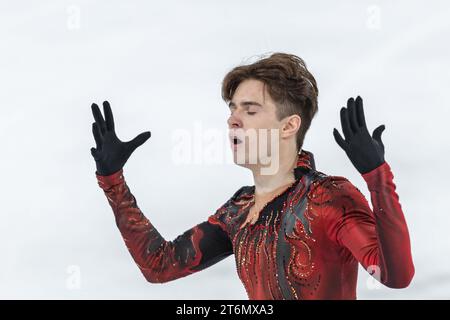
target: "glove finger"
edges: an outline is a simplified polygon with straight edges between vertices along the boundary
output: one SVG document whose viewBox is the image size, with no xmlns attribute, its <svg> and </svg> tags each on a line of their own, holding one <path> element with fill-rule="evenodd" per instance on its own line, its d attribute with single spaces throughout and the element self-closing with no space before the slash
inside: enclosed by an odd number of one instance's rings
<svg viewBox="0 0 450 320">
<path fill-rule="evenodd" d="M 350 127 L 353 133 L 356 133 L 358 130 L 358 126 L 355 109 L 355 101 L 353 98 L 349 98 L 347 102 L 347 109 Z"/>
<path fill-rule="evenodd" d="M 106 125 L 100 110 L 97 104 L 93 103 L 91 106 L 92 112 L 95 120 L 102 134 L 104 134 L 106 130 Z"/>
<path fill-rule="evenodd" d="M 346 151 L 347 151 L 347 144 L 340 134 L 337 129 L 334 128 L 333 133 L 335 139 L 339 146 Z"/>
<path fill-rule="evenodd" d="M 104 115 L 105 113 L 106 129 L 109 131 L 114 131 L 114 120 L 112 112 L 110 105 L 108 101 L 104 101 L 103 103 Z"/>
<path fill-rule="evenodd" d="M 385 130 L 385 125 L 380 125 L 380 126 L 376 128 L 373 132 L 372 137 L 374 139 L 382 145 L 383 145 L 383 143 L 381 139 L 382 132 Z"/>
<path fill-rule="evenodd" d="M 148 131 L 143 133 L 142 133 L 129 142 L 128 141 L 129 148 L 130 146 L 131 151 L 133 151 L 138 147 L 141 145 L 150 138 L 151 134 L 150 131 Z"/>
<path fill-rule="evenodd" d="M 365 117 L 364 112 L 363 105 L 363 101 L 361 97 L 359 95 L 356 99 L 356 111 L 358 123 L 359 127 L 366 127 Z"/>
<path fill-rule="evenodd" d="M 96 147 L 97 149 L 101 149 L 102 145 L 102 136 L 100 131 L 96 123 L 93 123 L 92 126 L 92 130 L 94 138 L 96 143 Z"/>
<path fill-rule="evenodd" d="M 353 135 L 353 134 L 350 127 L 349 122 L 347 110 L 345 107 L 342 107 L 340 111 L 341 121 L 342 130 L 345 137 L 345 139 L 350 139 Z"/>
<path fill-rule="evenodd" d="M 96 161 L 100 158 L 99 157 L 98 153 L 96 149 L 92 147 L 91 150 L 91 154 Z"/>
</svg>

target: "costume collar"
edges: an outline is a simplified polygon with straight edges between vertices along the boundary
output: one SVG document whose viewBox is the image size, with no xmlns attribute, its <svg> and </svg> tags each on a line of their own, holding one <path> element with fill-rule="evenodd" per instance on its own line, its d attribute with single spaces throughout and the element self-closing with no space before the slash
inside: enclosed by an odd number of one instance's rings
<svg viewBox="0 0 450 320">
<path fill-rule="evenodd" d="M 287 190 L 289 190 L 296 187 L 297 183 L 305 175 L 312 171 L 315 171 L 315 162 L 313 153 L 302 149 L 298 154 L 297 157 L 297 161 L 296 166 L 294 169 L 294 175 L 296 182 L 291 185 Z M 252 186 L 252 194 L 254 194 L 255 186 Z"/>
<path fill-rule="evenodd" d="M 302 175 L 311 170 L 315 170 L 315 162 L 313 153 L 302 149 L 301 150 L 298 155 L 296 167 L 294 170 L 295 178 L 297 179 L 301 177 Z"/>
<path fill-rule="evenodd" d="M 302 149 L 298 154 L 297 159 L 296 167 L 294 169 L 294 176 L 297 181 L 301 179 L 301 177 L 312 170 L 315 170 L 315 163 L 313 153 Z M 253 197 L 255 190 L 255 185 L 249 186 L 244 187 L 245 191 L 240 196 L 244 198 L 248 198 L 249 199 Z"/>
</svg>

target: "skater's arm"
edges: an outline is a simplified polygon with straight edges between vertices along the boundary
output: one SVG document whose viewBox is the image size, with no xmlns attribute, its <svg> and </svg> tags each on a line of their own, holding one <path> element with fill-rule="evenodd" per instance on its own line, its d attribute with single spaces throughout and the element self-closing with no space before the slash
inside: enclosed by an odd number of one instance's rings
<svg viewBox="0 0 450 320">
<path fill-rule="evenodd" d="M 344 150 L 354 166 L 360 173 L 367 183 L 371 196 L 373 212 L 370 208 L 366 199 L 349 181 L 344 178 L 337 179 L 331 189 L 330 200 L 332 204 L 331 210 L 326 216 L 330 238 L 350 250 L 355 258 L 366 268 L 373 266 L 370 273 L 379 271 L 378 277 L 382 283 L 390 287 L 399 288 L 408 286 L 414 274 L 408 229 L 399 201 L 390 166 L 385 161 L 385 149 L 381 136 L 386 126 L 381 125 L 376 128 L 371 136 L 367 128 L 363 107 L 363 100 L 359 95 L 356 99 L 350 98 L 347 102 L 347 108 L 342 107 L 340 112 L 342 129 L 345 139 L 334 128 L 334 136 L 340 147 Z"/>
<path fill-rule="evenodd" d="M 329 204 L 324 213 L 327 233 L 331 240 L 340 246 L 347 248 L 360 264 L 383 284 L 392 288 L 402 288 L 407 287 L 413 278 L 414 272 L 408 228 L 401 207 L 389 165 L 385 162 L 384 164 L 363 176 L 367 183 L 371 196 L 373 211 L 371 210 L 365 197 L 356 187 L 343 177 L 335 177 L 329 185 L 327 198 L 325 202 Z"/>
<path fill-rule="evenodd" d="M 93 135 L 97 146 L 91 149 L 91 153 L 96 162 L 98 183 L 103 190 L 113 210 L 118 227 L 132 256 L 148 281 L 153 282 L 165 282 L 179 278 L 203 269 L 219 261 L 232 253 L 231 244 L 225 226 L 211 217 L 206 221 L 197 225 L 171 241 L 166 241 L 140 210 L 123 177 L 123 167 L 134 150 L 145 142 L 151 135 L 149 131 L 140 134 L 130 141 L 123 142 L 116 136 L 113 114 L 109 103 L 106 100 L 103 104 L 104 117 L 95 103 L 91 107 L 95 121 L 92 125 Z M 220 209 L 218 214 L 223 214 L 224 208 Z"/>
<path fill-rule="evenodd" d="M 122 170 L 109 176 L 101 176 L 97 175 L 98 183 L 103 190 L 113 210 L 116 222 L 127 247 L 131 255 L 147 280 L 153 283 L 162 283 L 180 278 L 204 269 L 227 257 L 233 253 L 231 242 L 224 226 L 220 225 L 214 215 L 205 221 L 184 232 L 172 241 L 166 241 L 154 226 L 144 215 L 139 208 L 136 200 L 125 181 Z M 218 210 L 216 214 L 220 214 L 226 209 L 225 205 Z"/>
</svg>

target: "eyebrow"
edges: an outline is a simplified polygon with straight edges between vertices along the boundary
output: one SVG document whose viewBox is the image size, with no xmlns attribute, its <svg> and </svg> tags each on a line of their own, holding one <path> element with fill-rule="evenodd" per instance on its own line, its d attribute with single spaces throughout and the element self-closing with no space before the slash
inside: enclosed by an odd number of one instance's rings
<svg viewBox="0 0 450 320">
<path fill-rule="evenodd" d="M 239 104 L 245 106 L 250 106 L 255 105 L 260 107 L 264 107 L 261 104 L 255 101 L 244 101 Z M 230 101 L 229 106 L 229 107 L 236 106 L 236 104 L 234 102 Z"/>
</svg>

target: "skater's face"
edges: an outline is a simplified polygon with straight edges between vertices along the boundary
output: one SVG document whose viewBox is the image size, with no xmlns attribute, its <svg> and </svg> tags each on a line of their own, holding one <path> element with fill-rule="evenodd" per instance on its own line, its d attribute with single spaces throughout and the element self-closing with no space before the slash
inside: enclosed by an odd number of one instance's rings
<svg viewBox="0 0 450 320">
<path fill-rule="evenodd" d="M 277 127 L 276 110 L 276 105 L 268 93 L 263 82 L 256 80 L 251 79 L 242 81 L 236 90 L 231 101 L 229 102 L 230 116 L 228 120 L 228 124 L 230 129 L 240 128 L 245 129 L 254 128 L 252 129 L 267 128 L 272 128 Z"/>
<path fill-rule="evenodd" d="M 242 165 L 255 163 L 251 161 L 252 153 L 257 159 L 258 164 L 266 154 L 268 158 L 275 152 L 279 152 L 280 144 L 281 140 L 290 138 L 295 139 L 295 131 L 289 132 L 290 116 L 279 121 L 276 114 L 277 108 L 276 104 L 268 92 L 265 84 L 261 81 L 252 79 L 248 79 L 240 83 L 235 92 L 229 104 L 230 114 L 228 122 L 230 141 L 236 163 L 238 155 L 242 158 L 245 154 L 245 163 L 237 163 Z M 241 142 L 234 140 L 236 136 Z M 299 123 L 299 117 L 295 115 L 298 119 Z"/>
</svg>

